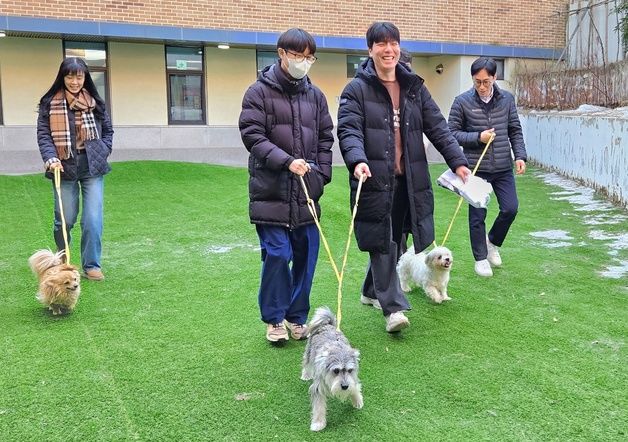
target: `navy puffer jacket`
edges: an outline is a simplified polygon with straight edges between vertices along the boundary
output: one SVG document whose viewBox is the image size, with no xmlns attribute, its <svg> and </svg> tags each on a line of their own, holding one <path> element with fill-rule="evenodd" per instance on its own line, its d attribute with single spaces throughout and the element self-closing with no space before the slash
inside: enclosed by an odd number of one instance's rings
<svg viewBox="0 0 628 442">
<path fill-rule="evenodd" d="M 514 155 L 515 160 L 527 160 L 527 158 L 521 125 L 518 116 L 513 95 L 494 84 L 494 90 L 493 97 L 489 103 L 484 103 L 474 88 L 456 97 L 451 108 L 448 121 L 452 133 L 462 147 L 467 158 L 472 168 L 476 165 L 485 146 L 479 139 L 481 132 L 494 127 L 496 136 L 481 162 L 478 171 L 492 173 L 511 170 L 513 166 L 511 148 Z"/>
<path fill-rule="evenodd" d="M 94 111 L 94 116 L 99 136 L 99 139 L 85 141 L 86 154 L 88 159 L 89 172 L 93 176 L 99 176 L 107 174 L 111 169 L 107 160 L 112 151 L 113 130 L 111 121 L 106 111 L 98 105 Z M 57 152 L 51 134 L 49 117 L 50 109 L 50 102 L 40 105 L 37 123 L 37 137 L 40 153 L 44 163 L 51 158 L 57 157 Z M 61 180 L 76 180 L 78 176 L 78 170 L 76 144 L 75 113 L 69 110 L 68 115 L 69 128 L 71 137 L 71 156 L 67 159 L 60 160 L 64 170 L 61 175 Z M 54 175 L 50 172 L 46 172 L 46 176 L 51 179 Z"/>
<path fill-rule="evenodd" d="M 387 90 L 377 77 L 373 61 L 369 58 L 360 66 L 356 76 L 345 88 L 341 96 L 338 117 L 338 135 L 341 151 L 348 169 L 351 189 L 351 205 L 354 205 L 358 181 L 352 175 L 357 164 L 363 162 L 369 165 L 372 176 L 364 182 L 356 216 L 355 232 L 359 248 L 363 251 L 388 253 L 391 234 L 390 225 L 394 183 L 395 138 L 392 101 Z M 399 64 L 396 68 L 396 77 L 400 85 L 401 135 L 404 156 L 405 174 L 409 196 L 409 209 L 415 250 L 422 251 L 434 241 L 433 198 L 431 182 L 423 140 L 423 132 L 443 156 L 451 170 L 468 163 L 448 128 L 447 123 L 420 77 Z"/>
<path fill-rule="evenodd" d="M 312 84 L 307 76 L 300 81 L 291 81 L 277 63 L 262 70 L 257 81 L 244 94 L 239 123 L 242 141 L 250 153 L 248 165 L 249 173 L 249 212 L 251 223 L 260 224 L 278 225 L 293 229 L 315 222 L 307 207 L 307 201 L 298 176 L 289 171 L 288 167 L 296 159 L 304 159 L 311 165 L 311 171 L 304 176 L 309 195 L 316 203 L 317 214 L 321 215 L 318 201 L 323 193 L 323 186 L 331 181 L 332 167 L 333 123 L 329 114 L 326 98 L 320 90 Z"/>
</svg>

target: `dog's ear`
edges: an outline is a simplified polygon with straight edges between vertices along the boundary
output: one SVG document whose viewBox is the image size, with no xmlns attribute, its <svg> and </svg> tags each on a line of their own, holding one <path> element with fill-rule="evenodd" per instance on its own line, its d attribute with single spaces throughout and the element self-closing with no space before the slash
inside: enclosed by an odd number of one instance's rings
<svg viewBox="0 0 628 442">
<path fill-rule="evenodd" d="M 431 254 L 429 253 L 428 252 L 425 256 L 425 264 L 429 266 L 431 261 Z"/>
</svg>

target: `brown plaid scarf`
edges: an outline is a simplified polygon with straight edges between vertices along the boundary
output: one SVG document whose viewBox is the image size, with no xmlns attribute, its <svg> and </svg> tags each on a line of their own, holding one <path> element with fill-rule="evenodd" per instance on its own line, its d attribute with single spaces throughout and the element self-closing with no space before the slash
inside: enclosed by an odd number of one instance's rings
<svg viewBox="0 0 628 442">
<path fill-rule="evenodd" d="M 75 112 L 75 122 L 77 141 L 82 141 L 95 139 L 99 138 L 94 117 L 93 110 L 95 107 L 95 99 L 83 88 L 76 97 L 68 91 L 59 91 L 52 98 L 49 118 L 50 122 L 51 135 L 57 151 L 57 157 L 60 159 L 68 159 L 71 154 L 71 136 L 69 127 L 68 112 L 68 108 Z"/>
</svg>

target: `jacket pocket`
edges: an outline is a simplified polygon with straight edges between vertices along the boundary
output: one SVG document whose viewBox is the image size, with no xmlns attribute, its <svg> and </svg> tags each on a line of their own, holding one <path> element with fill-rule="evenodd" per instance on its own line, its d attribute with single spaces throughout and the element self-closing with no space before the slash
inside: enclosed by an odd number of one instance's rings
<svg viewBox="0 0 628 442">
<path fill-rule="evenodd" d="M 306 173 L 303 178 L 310 198 L 316 202 L 320 199 L 324 191 L 325 179 L 320 169 L 317 164 L 312 162 L 308 162 L 311 168 L 310 172 Z M 299 201 L 304 204 L 307 202 L 305 196 L 301 191 Z M 299 184 L 300 186 L 300 179 Z"/>
<path fill-rule="evenodd" d="M 111 168 L 108 163 L 107 160 L 112 150 L 100 139 L 94 139 L 92 140 L 86 140 L 85 145 L 87 152 L 90 174 L 93 176 L 98 176 L 106 174 L 110 172 Z"/>
<path fill-rule="evenodd" d="M 249 192 L 251 201 L 288 201 L 288 185 L 290 172 L 283 170 L 278 172 L 265 168 L 261 168 L 253 167 L 249 182 Z M 256 163 L 256 167 L 260 163 Z"/>
</svg>

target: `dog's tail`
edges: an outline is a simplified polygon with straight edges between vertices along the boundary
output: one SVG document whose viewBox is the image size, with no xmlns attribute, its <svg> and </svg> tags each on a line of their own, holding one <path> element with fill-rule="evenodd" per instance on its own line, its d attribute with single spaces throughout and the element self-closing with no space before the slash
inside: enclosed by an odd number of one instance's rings
<svg viewBox="0 0 628 442">
<path fill-rule="evenodd" d="M 50 250 L 46 249 L 36 251 L 29 259 L 28 262 L 31 269 L 34 273 L 39 275 L 48 269 L 64 262 L 64 256 L 65 252 L 61 251 L 54 253 Z"/>
<path fill-rule="evenodd" d="M 335 327 L 337 324 L 336 317 L 328 307 L 324 306 L 316 309 L 315 313 L 310 322 L 308 326 L 308 333 L 312 334 L 322 327 L 327 325 L 331 325 Z"/>
</svg>

